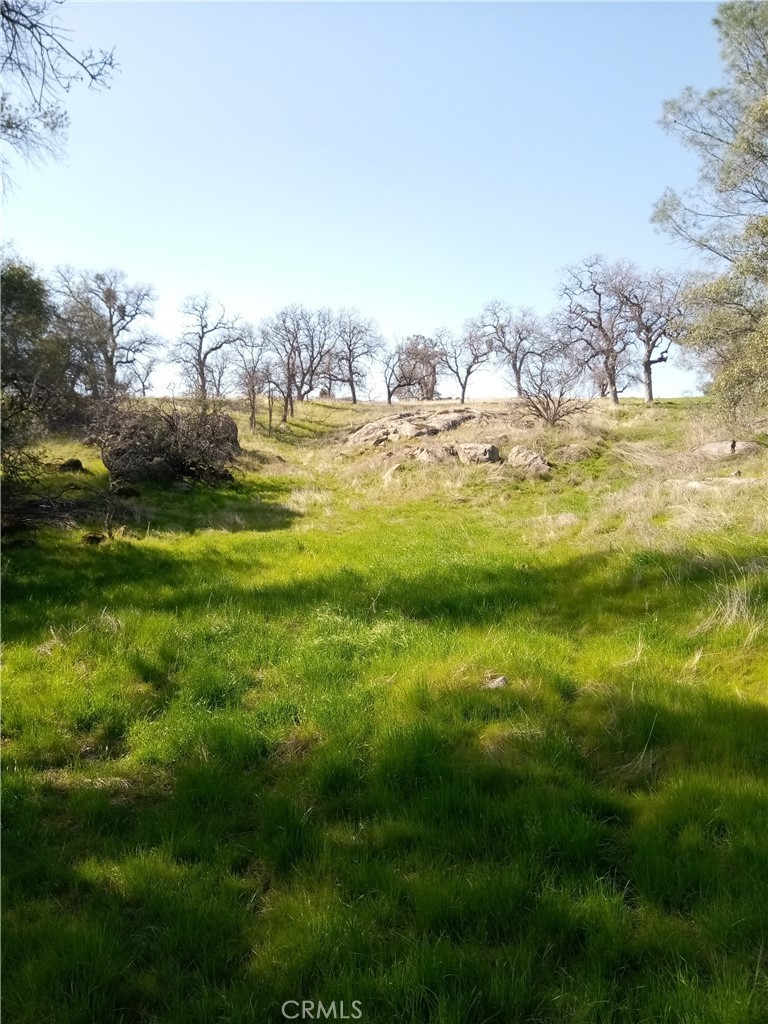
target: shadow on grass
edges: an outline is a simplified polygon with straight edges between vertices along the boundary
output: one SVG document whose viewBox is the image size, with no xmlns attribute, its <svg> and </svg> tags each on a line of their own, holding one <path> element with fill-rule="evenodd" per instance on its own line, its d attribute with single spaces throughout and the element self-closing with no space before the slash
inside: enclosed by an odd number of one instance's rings
<svg viewBox="0 0 768 1024">
<path fill-rule="evenodd" d="M 90 1021 L 278 1021 L 284 999 L 360 998 L 369 1021 L 450 1022 L 447 1005 L 472 1005 L 466 1020 L 559 1020 L 557 1006 L 601 995 L 616 1022 L 631 1024 L 691 993 L 687 971 L 697 981 L 685 1020 L 708 1021 L 709 988 L 760 970 L 760 945 L 766 922 L 768 857 L 762 841 L 768 802 L 756 779 L 721 768 L 716 747 L 703 745 L 692 777 L 648 794 L 643 804 L 592 780 L 566 720 L 541 731 L 516 732 L 512 747 L 488 753 L 473 746 L 453 694 L 408 723 L 378 732 L 355 749 L 351 735 L 330 738 L 296 762 L 275 759 L 279 741 L 265 734 L 243 764 L 242 751 L 215 745 L 212 719 L 206 753 L 183 759 L 172 774 L 139 772 L 131 765 L 92 766 L 81 774 L 13 775 L 5 785 L 6 926 L 14 939 L 6 952 L 4 1006 L 15 1022 L 51 1019 L 67 1024 Z M 763 707 L 698 695 L 689 711 L 664 716 L 664 738 L 701 737 L 702 719 L 728 723 L 749 746 L 768 730 L 768 712 Z M 757 989 L 738 1019 L 758 1024 L 766 1004 Z M 504 702 L 505 694 L 474 694 L 478 702 Z"/>
<path fill-rule="evenodd" d="M 712 607 L 716 584 L 730 581 L 754 560 L 754 550 L 708 557 L 683 550 L 668 554 L 641 551 L 630 555 L 588 553 L 550 565 L 522 564 L 517 557 L 496 564 L 439 571 L 388 572 L 379 565 L 367 572 L 351 567 L 280 584 L 257 582 L 258 559 L 247 558 L 248 576 L 257 581 L 249 586 L 235 581 L 244 559 L 218 549 L 214 536 L 203 551 L 175 554 L 133 539 L 92 547 L 58 542 L 48 534 L 37 547 L 14 549 L 6 567 L 4 625 L 8 641 L 47 627 L 40 619 L 40 608 L 46 608 L 47 620 L 67 619 L 72 608 L 81 616 L 90 604 L 94 615 L 106 607 L 118 614 L 122 609 L 206 612 L 222 599 L 249 612 L 295 615 L 302 619 L 320 606 L 331 606 L 346 615 L 374 622 L 376 615 L 393 615 L 416 621 L 463 625 L 493 624 L 518 615 L 528 616 L 541 628 L 577 636 L 584 630 L 607 634 L 629 622 L 674 619 L 682 607 L 692 614 Z M 300 514 L 266 501 L 263 509 L 249 505 L 250 527 L 243 520 L 231 529 L 256 531 L 288 528 Z M 768 580 L 753 577 L 751 595 L 761 606 L 768 602 Z M 199 522 L 201 505 L 189 516 Z"/>
<path fill-rule="evenodd" d="M 255 707 L 208 685 L 220 669 L 212 639 L 210 667 L 191 701 L 182 704 L 169 682 L 177 651 L 135 652 L 132 670 L 161 693 L 144 722 L 143 760 L 127 726 L 123 736 L 129 757 L 103 758 L 48 772 L 9 771 L 5 788 L 6 927 L 15 940 L 6 951 L 4 1008 L 15 1023 L 277 1022 L 285 999 L 360 999 L 371 1022 L 588 1021 L 633 1024 L 640 1019 L 721 1020 L 718 991 L 736 1020 L 756 1024 L 767 1016 L 765 991 L 749 981 L 759 976 L 768 902 L 766 707 L 753 701 L 723 698 L 668 678 L 664 700 L 615 689 L 600 695 L 553 675 L 545 680 L 559 696 L 544 708 L 516 689 L 427 692 L 392 722 L 344 715 L 311 744 L 296 732 L 315 729 L 311 700 L 261 692 Z M 512 556 L 496 565 L 427 572 L 348 569 L 280 585 L 258 582 L 258 557 L 248 561 L 255 583 L 236 582 L 243 562 L 211 548 L 178 556 L 132 540 L 93 549 L 49 541 L 40 551 L 20 550 L 5 590 L 7 641 L 45 632 L 39 608 L 52 620 L 131 609 L 192 612 L 194 622 L 226 602 L 237 627 L 246 613 L 304 623 L 319 605 L 372 625 L 381 617 L 473 627 L 526 616 L 548 633 L 577 639 L 590 630 L 606 633 L 641 620 L 653 625 L 710 609 L 715 585 L 755 554 L 705 558 L 694 552 L 584 555 L 552 565 L 521 565 Z"/>
<path fill-rule="evenodd" d="M 293 482 L 285 479 L 261 477 L 255 480 L 239 481 L 215 487 L 194 483 L 184 490 L 148 485 L 142 487 L 140 496 L 136 501 L 137 529 L 151 528 L 166 533 L 194 533 L 207 529 L 223 530 L 227 532 L 254 531 L 260 532 L 288 528 L 301 514 L 280 503 L 279 499 L 293 490 Z"/>
</svg>

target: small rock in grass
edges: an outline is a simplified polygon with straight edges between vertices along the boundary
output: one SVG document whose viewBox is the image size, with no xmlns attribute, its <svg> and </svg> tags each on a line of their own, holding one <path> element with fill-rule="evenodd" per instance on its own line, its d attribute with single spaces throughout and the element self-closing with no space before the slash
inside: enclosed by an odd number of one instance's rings
<svg viewBox="0 0 768 1024">
<path fill-rule="evenodd" d="M 393 482 L 394 474 L 405 464 L 402 462 L 397 462 L 382 474 L 382 481 L 388 486 Z"/>
<path fill-rule="evenodd" d="M 565 528 L 575 526 L 579 524 L 580 520 L 578 516 L 572 513 L 564 512 L 553 517 L 552 522 L 554 526 Z"/>
<path fill-rule="evenodd" d="M 507 685 L 507 677 L 502 675 L 487 680 L 482 684 L 481 689 L 486 690 L 493 690 L 503 688 Z"/>
</svg>

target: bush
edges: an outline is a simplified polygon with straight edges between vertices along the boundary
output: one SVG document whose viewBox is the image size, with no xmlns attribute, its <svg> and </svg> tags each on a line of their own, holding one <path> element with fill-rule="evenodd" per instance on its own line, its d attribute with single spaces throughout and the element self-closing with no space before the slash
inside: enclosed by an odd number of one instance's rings
<svg viewBox="0 0 768 1024">
<path fill-rule="evenodd" d="M 183 411 L 174 406 L 142 405 L 120 405 L 102 416 L 87 441 L 98 446 L 104 463 L 114 481 L 131 482 L 150 481 L 167 482 L 188 479 L 213 483 L 233 478 L 227 467 L 239 449 L 237 425 L 230 416 L 198 408 Z"/>
<path fill-rule="evenodd" d="M 1 458 L 2 504 L 7 508 L 27 496 L 32 491 L 43 466 L 42 453 L 38 450 L 41 433 L 40 427 L 33 415 L 11 396 L 2 393 L 2 435 Z"/>
</svg>

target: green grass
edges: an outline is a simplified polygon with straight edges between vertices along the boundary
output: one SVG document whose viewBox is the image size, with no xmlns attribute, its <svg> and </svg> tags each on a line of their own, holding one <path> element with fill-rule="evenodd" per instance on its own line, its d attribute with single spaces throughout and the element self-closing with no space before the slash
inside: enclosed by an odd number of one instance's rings
<svg viewBox="0 0 768 1024">
<path fill-rule="evenodd" d="M 634 403 L 598 424 L 593 458 L 557 470 L 550 481 L 521 481 L 483 468 L 407 467 L 387 489 L 378 468 L 363 456 L 335 461 L 334 431 L 374 411 L 316 404 L 288 431 L 244 441 L 285 460 L 242 472 L 234 485 L 215 490 L 144 488 L 128 527 L 96 548 L 80 544 L 81 531 L 39 531 L 32 546 L 9 542 L 4 553 L 4 1013 L 13 1024 L 279 1022 L 284 1000 L 361 1001 L 364 1021 L 463 1024 L 527 1022 L 760 1024 L 767 1019 L 766 940 L 768 936 L 768 547 L 764 489 L 721 498 L 659 485 L 658 470 L 629 463 L 612 451 L 620 443 L 649 440 L 670 451 L 681 448 L 696 405 L 679 401 L 646 411 Z M 106 485 L 93 453 L 62 442 L 52 453 L 90 458 L 88 486 Z M 536 443 L 550 451 L 563 439 L 543 431 Z M 484 691 L 483 680 L 502 673 L 508 686 Z M 764 472 L 760 460 L 743 465 L 745 475 Z"/>
</svg>

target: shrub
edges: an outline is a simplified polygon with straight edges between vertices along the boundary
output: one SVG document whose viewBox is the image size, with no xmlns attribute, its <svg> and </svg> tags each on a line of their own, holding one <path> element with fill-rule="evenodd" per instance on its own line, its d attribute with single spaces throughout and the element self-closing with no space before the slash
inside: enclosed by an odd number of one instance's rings
<svg viewBox="0 0 768 1024">
<path fill-rule="evenodd" d="M 87 441 L 97 445 L 112 479 L 127 482 L 153 481 L 164 482 L 189 479 L 213 483 L 232 478 L 227 466 L 239 449 L 237 425 L 230 416 L 202 408 L 193 408 L 183 411 L 174 406 L 123 404 L 103 414 Z"/>
</svg>

